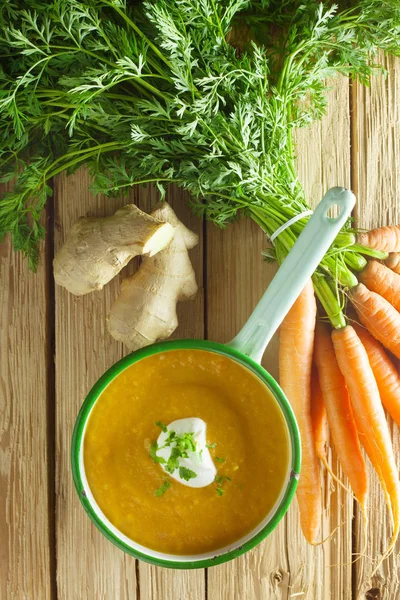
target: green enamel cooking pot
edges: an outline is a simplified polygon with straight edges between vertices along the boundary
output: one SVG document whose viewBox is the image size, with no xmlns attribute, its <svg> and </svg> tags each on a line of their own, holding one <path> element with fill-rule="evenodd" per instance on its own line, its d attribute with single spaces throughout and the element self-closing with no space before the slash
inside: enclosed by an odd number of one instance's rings
<svg viewBox="0 0 400 600">
<path fill-rule="evenodd" d="M 130 354 L 112 366 L 97 382 L 86 397 L 78 416 L 72 437 L 72 470 L 74 482 L 81 502 L 89 517 L 101 532 L 117 547 L 135 557 L 158 566 L 185 569 L 210 567 L 235 558 L 254 547 L 270 534 L 285 514 L 294 495 L 300 474 L 301 455 L 300 436 L 296 421 L 288 400 L 276 381 L 260 364 L 266 346 L 349 216 L 355 203 L 355 196 L 347 190 L 338 187 L 330 189 L 320 203 L 244 327 L 230 343 L 224 344 L 200 340 L 178 340 L 157 343 Z M 239 363 L 258 377 L 269 389 L 282 412 L 286 424 L 289 449 L 289 459 L 285 481 L 275 506 L 257 527 L 243 538 L 228 546 L 209 553 L 196 555 L 175 555 L 158 552 L 137 543 L 120 532 L 107 518 L 97 504 L 87 482 L 83 457 L 85 429 L 93 407 L 108 384 L 129 366 L 156 353 L 178 350 L 197 349 L 224 355 Z M 336 206 L 338 215 L 334 218 L 327 216 L 331 206 Z"/>
</svg>

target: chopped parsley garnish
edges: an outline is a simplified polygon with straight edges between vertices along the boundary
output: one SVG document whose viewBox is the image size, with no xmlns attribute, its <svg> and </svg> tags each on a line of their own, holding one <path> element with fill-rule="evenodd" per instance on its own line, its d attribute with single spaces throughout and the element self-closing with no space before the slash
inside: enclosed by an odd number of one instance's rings
<svg viewBox="0 0 400 600">
<path fill-rule="evenodd" d="M 225 481 L 230 482 L 231 478 L 227 476 L 223 475 L 216 475 L 214 481 L 217 485 L 216 489 L 216 493 L 220 496 L 222 496 L 223 495 L 225 490 L 224 491 L 223 485 Z"/>
<path fill-rule="evenodd" d="M 226 481 L 230 482 L 231 480 L 231 478 L 227 476 L 223 475 L 216 475 L 215 480 L 214 480 L 217 484 L 221 485 Z"/>
<path fill-rule="evenodd" d="M 162 446 L 158 446 L 157 441 L 152 441 L 150 447 L 149 453 L 151 458 L 155 463 L 162 464 L 166 472 L 172 475 L 178 468 L 179 476 L 182 480 L 188 481 L 197 477 L 197 473 L 189 468 L 180 465 L 180 459 L 189 458 L 189 453 L 197 453 L 201 462 L 203 450 L 197 451 L 197 444 L 194 438 L 194 432 L 179 434 L 170 429 L 162 422 L 158 420 L 155 424 L 167 435 Z M 224 493 L 224 483 L 231 481 L 231 478 L 225 475 L 216 475 L 214 481 L 216 484 L 216 494 L 221 497 Z M 154 494 L 158 497 L 162 496 L 171 486 L 171 482 L 167 479 Z M 161 450 L 168 447 L 171 448 L 170 454 L 167 460 L 156 454 Z M 219 457 L 215 457 L 216 462 L 221 463 L 225 463 L 227 459 Z M 212 449 L 216 447 L 216 443 L 206 444 L 207 449 Z"/>
<path fill-rule="evenodd" d="M 166 425 L 160 421 L 156 421 L 155 424 L 157 426 L 165 433 L 168 431 Z"/>
<path fill-rule="evenodd" d="M 170 431 L 169 430 L 168 435 L 165 441 L 164 447 L 166 446 L 170 446 L 171 444 L 171 442 L 173 442 L 176 436 L 176 434 L 174 431 Z"/>
<path fill-rule="evenodd" d="M 197 445 L 194 439 L 194 432 L 186 433 L 179 435 L 174 431 L 170 430 L 161 422 L 157 420 L 156 425 L 161 428 L 163 432 L 168 433 L 163 446 L 158 446 L 157 441 L 152 441 L 150 447 L 149 453 L 152 460 L 156 463 L 163 464 L 165 469 L 168 473 L 173 474 L 178 468 L 180 478 L 188 481 L 198 476 L 193 470 L 180 466 L 179 461 L 183 458 L 189 458 L 189 452 L 194 453 L 197 451 Z M 167 447 L 171 447 L 171 453 L 167 461 L 156 453 Z M 201 461 L 201 450 L 199 453 Z M 155 495 L 163 495 L 158 493 Z"/>
<path fill-rule="evenodd" d="M 186 456 L 187 458 L 187 451 L 194 452 L 196 452 L 197 445 L 195 441 L 193 440 L 194 432 L 190 432 L 192 433 L 188 433 L 181 435 L 183 436 L 177 436 L 175 441 L 177 446 Z"/>
<path fill-rule="evenodd" d="M 180 467 L 179 468 L 179 474 L 180 478 L 185 479 L 183 480 L 189 481 L 189 480 L 197 477 L 197 474 L 192 470 L 182 466 Z"/>
<path fill-rule="evenodd" d="M 157 456 L 158 446 L 157 442 L 156 441 L 152 441 L 150 445 L 150 447 L 149 452 L 150 456 L 155 463 L 165 464 L 166 462 L 164 458 Z"/>
<path fill-rule="evenodd" d="M 170 480 L 166 479 L 163 483 L 154 493 L 155 496 L 160 497 L 164 495 L 164 494 L 171 486 L 172 485 Z"/>
<path fill-rule="evenodd" d="M 166 471 L 172 474 L 179 466 L 179 458 L 181 457 L 181 453 L 178 447 L 173 447 L 169 458 L 167 462 L 165 467 Z"/>
</svg>

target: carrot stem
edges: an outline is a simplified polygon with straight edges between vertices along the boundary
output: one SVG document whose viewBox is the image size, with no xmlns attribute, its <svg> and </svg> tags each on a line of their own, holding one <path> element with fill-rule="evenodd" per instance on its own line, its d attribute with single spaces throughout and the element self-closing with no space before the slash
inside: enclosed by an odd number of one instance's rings
<svg viewBox="0 0 400 600">
<path fill-rule="evenodd" d="M 379 260 L 385 260 L 388 256 L 388 252 L 383 251 L 376 249 L 364 246 L 360 244 L 357 243 L 352 246 L 352 250 L 353 250 L 360 253 L 361 254 L 375 258 Z"/>
<path fill-rule="evenodd" d="M 329 285 L 326 279 L 315 273 L 312 278 L 314 286 L 315 292 L 323 307 L 333 327 L 336 328 L 344 327 L 346 323 L 345 317 L 339 304 L 339 299 Z"/>
<path fill-rule="evenodd" d="M 355 271 L 358 272 L 362 271 L 367 265 L 367 260 L 360 254 L 351 250 L 344 254 L 344 259 L 348 266 Z"/>
</svg>

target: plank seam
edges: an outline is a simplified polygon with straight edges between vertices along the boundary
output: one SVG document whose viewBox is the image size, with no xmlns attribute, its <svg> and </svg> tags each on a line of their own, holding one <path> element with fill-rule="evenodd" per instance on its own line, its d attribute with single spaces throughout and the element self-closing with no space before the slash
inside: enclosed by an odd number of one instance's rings
<svg viewBox="0 0 400 600">
<path fill-rule="evenodd" d="M 136 586 L 136 600 L 140 600 L 141 593 L 140 592 L 140 570 L 139 561 L 137 558 L 135 561 Z"/>
<path fill-rule="evenodd" d="M 47 470 L 49 541 L 50 559 L 50 577 L 51 583 L 50 596 L 52 600 L 57 600 L 58 596 L 57 583 L 57 551 L 56 528 L 56 463 L 55 459 L 56 441 L 56 401 L 55 345 L 55 286 L 53 277 L 52 266 L 54 255 L 54 200 L 47 202 L 46 209 L 47 229 L 44 258 L 45 262 L 46 284 L 46 311 L 47 315 L 46 324 L 46 356 L 47 376 L 46 380 L 47 416 L 46 432 L 47 442 Z M 53 180 L 50 185 L 54 193 Z"/>
<path fill-rule="evenodd" d="M 202 259 L 203 265 L 203 335 L 204 339 L 208 339 L 208 296 L 207 291 L 208 287 L 207 285 L 208 267 L 207 269 L 208 261 L 207 229 L 207 220 L 203 217 L 202 227 L 203 249 L 203 255 Z M 206 567 L 204 570 L 204 596 L 205 600 L 208 600 L 208 570 Z"/>
<path fill-rule="evenodd" d="M 356 84 L 349 78 L 349 108 L 350 130 L 350 180 L 351 188 L 355 195 L 358 202 L 358 182 L 357 161 L 358 145 L 357 120 Z M 356 519 L 357 507 L 355 499 L 353 502 L 352 529 L 352 534 L 351 545 L 352 549 L 351 582 L 352 599 L 356 600 L 357 595 L 356 582 L 356 563 L 352 560 L 357 551 Z M 352 212 L 353 219 L 356 219 L 357 214 L 355 208 Z"/>
</svg>

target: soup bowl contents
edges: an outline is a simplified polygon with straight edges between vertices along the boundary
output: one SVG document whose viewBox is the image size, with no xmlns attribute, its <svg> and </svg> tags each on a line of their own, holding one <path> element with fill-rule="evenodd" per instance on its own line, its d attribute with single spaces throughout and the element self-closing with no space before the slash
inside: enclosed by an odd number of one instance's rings
<svg viewBox="0 0 400 600">
<path fill-rule="evenodd" d="M 77 487 L 84 505 L 92 519 L 112 541 L 127 551 L 158 564 L 162 558 L 173 563 L 182 559 L 186 562 L 211 559 L 223 555 L 221 562 L 253 546 L 272 529 L 271 522 L 280 508 L 283 515 L 294 492 L 293 465 L 299 462 L 297 429 L 295 445 L 288 423 L 284 395 L 280 399 L 256 371 L 258 364 L 251 368 L 228 354 L 236 352 L 224 347 L 224 353 L 198 348 L 180 348 L 171 342 L 162 345 L 166 348 L 134 361 L 101 386 L 82 417 L 74 441 L 78 465 L 74 472 Z"/>
</svg>

